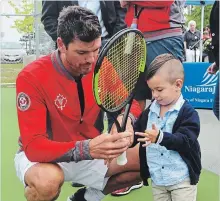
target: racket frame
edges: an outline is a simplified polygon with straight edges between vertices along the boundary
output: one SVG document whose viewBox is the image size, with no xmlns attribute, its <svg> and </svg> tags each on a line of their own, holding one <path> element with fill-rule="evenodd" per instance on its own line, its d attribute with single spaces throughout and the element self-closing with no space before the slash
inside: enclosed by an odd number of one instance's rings
<svg viewBox="0 0 220 201">
<path fill-rule="evenodd" d="M 145 40 L 141 32 L 137 29 L 130 28 L 126 28 L 118 32 L 109 39 L 104 46 L 101 51 L 99 55 L 94 69 L 93 78 L 93 91 L 96 102 L 102 110 L 111 114 L 112 113 L 120 111 L 123 108 L 130 102 L 130 105 L 135 94 L 136 88 L 141 74 L 144 73 L 146 62 L 146 55 L 140 64 L 139 69 L 140 73 L 134 88 L 127 98 L 124 102 L 119 109 L 114 109 L 110 111 L 104 107 L 103 106 L 98 94 L 98 83 L 99 71 L 103 60 L 106 55 L 106 54 L 113 44 L 119 39 L 126 33 L 132 32 L 133 34 L 134 32 L 137 33 L 142 39 L 144 43 L 145 41 Z M 145 56 L 147 52 L 146 48 L 146 44 L 144 47 Z"/>
</svg>

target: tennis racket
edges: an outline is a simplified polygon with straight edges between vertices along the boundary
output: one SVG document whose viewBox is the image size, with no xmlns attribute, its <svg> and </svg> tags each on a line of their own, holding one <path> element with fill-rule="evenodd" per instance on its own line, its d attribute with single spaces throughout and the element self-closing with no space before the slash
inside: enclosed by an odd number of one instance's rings
<svg viewBox="0 0 220 201">
<path fill-rule="evenodd" d="M 146 60 L 146 44 L 144 38 L 142 34 L 139 30 L 135 29 L 128 28 L 122 30 L 113 36 L 105 45 L 100 53 L 95 66 L 93 77 L 93 91 L 96 102 L 105 112 L 110 113 L 117 112 L 124 108 L 125 108 L 123 118 L 121 125 L 119 123 L 113 116 L 118 132 L 125 132 L 127 120 L 137 84 L 141 74 L 144 73 Z M 127 163 L 126 152 L 117 158 L 117 162 L 119 165 L 123 165 Z"/>
</svg>

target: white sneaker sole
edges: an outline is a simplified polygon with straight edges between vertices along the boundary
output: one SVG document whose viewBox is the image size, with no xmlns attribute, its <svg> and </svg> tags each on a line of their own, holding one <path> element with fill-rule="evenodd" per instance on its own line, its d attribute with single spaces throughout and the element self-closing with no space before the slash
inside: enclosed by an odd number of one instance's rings
<svg viewBox="0 0 220 201">
<path fill-rule="evenodd" d="M 131 192 L 132 190 L 141 188 L 143 186 L 143 182 L 140 182 L 142 183 L 132 186 L 128 191 L 124 192 L 118 193 L 112 196 L 118 196 L 125 195 Z M 71 200 L 70 199 L 70 201 L 71 201 Z"/>
</svg>

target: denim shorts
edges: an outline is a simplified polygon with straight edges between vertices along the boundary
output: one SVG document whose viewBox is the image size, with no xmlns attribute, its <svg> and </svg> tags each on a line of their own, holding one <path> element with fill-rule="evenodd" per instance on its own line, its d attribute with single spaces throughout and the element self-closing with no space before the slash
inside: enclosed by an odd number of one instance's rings
<svg viewBox="0 0 220 201">
<path fill-rule="evenodd" d="M 146 66 L 145 73 L 146 75 L 146 70 L 147 68 L 150 64 L 157 56 L 165 53 L 169 53 L 171 54 L 182 62 L 183 62 L 184 58 L 184 48 L 183 37 L 181 36 L 173 36 L 175 37 L 171 37 L 158 40 L 149 42 L 146 42 L 147 47 L 147 51 Z M 146 81 L 145 80 L 145 75 L 143 74 L 140 79 L 140 81 L 138 84 L 136 93 L 135 98 L 137 100 L 143 100 L 150 99 L 152 98 L 151 91 L 147 85 Z"/>
</svg>

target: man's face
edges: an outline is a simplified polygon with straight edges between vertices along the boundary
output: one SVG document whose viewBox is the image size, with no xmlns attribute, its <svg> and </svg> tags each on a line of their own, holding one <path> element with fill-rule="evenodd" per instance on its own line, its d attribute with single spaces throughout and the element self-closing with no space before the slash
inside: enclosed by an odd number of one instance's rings
<svg viewBox="0 0 220 201">
<path fill-rule="evenodd" d="M 61 60 L 68 71 L 74 76 L 85 75 L 91 72 L 93 64 L 96 62 L 101 44 L 101 37 L 100 37 L 91 42 L 84 42 L 78 39 L 76 39 L 68 45 L 67 49 L 63 43 L 61 38 L 58 38 L 57 43 L 58 41 L 58 47 L 60 51 Z"/>
<path fill-rule="evenodd" d="M 190 24 L 190 31 L 193 32 L 194 32 L 196 28 L 195 24 Z"/>
</svg>

